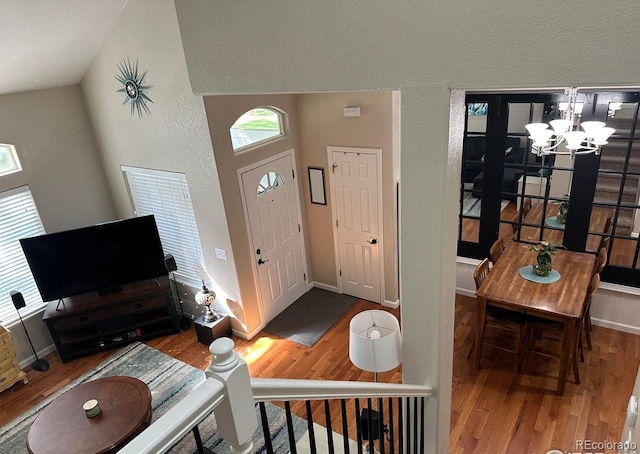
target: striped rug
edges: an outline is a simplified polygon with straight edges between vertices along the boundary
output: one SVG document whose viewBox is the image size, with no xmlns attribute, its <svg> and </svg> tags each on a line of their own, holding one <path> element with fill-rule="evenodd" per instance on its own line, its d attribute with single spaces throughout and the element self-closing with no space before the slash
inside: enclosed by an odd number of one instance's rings
<svg viewBox="0 0 640 454">
<path fill-rule="evenodd" d="M 103 377 L 120 375 L 138 378 L 149 386 L 152 398 L 153 421 L 157 419 L 176 403 L 199 385 L 205 379 L 204 372 L 165 354 L 142 343 L 136 342 L 115 353 L 95 368 L 0 428 L 0 453 L 15 453 L 26 452 L 26 437 L 29 427 L 41 410 L 62 393 L 81 383 Z M 285 413 L 279 407 L 267 403 L 266 408 L 272 436 L 274 452 L 283 454 L 289 452 Z M 217 435 L 214 414 L 210 413 L 199 425 L 200 434 L 204 445 L 217 454 L 230 453 L 229 446 Z M 189 433 L 171 449 L 170 453 L 193 453 L 196 448 L 193 436 Z M 253 437 L 255 454 L 265 452 L 262 430 L 259 426 Z M 292 414 L 295 435 L 297 441 L 306 430 L 306 422 Z M 259 422 L 259 414 L 256 406 L 256 414 Z"/>
</svg>

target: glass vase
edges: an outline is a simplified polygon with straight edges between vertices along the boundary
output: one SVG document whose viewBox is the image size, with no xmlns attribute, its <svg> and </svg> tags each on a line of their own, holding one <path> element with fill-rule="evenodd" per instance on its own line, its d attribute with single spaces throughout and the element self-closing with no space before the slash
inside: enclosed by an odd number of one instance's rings
<svg viewBox="0 0 640 454">
<path fill-rule="evenodd" d="M 538 256 L 536 262 L 532 265 L 534 275 L 543 277 L 549 275 L 552 269 L 552 264 L 550 258 L 543 256 Z"/>
</svg>

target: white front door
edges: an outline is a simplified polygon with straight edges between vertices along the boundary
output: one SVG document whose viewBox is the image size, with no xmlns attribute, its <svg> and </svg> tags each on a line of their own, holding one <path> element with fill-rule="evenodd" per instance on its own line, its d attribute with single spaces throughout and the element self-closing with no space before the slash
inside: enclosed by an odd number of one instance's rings
<svg viewBox="0 0 640 454">
<path fill-rule="evenodd" d="M 250 239 L 253 249 L 254 266 L 257 276 L 264 322 L 267 323 L 278 315 L 306 291 L 306 272 L 302 249 L 302 238 L 297 186 L 293 172 L 293 156 L 292 152 L 248 170 L 241 172 L 241 183 L 246 215 L 248 215 Z"/>
<path fill-rule="evenodd" d="M 338 276 L 341 292 L 377 303 L 383 302 L 381 281 L 383 275 L 382 264 L 381 217 L 382 212 L 380 178 L 381 155 L 379 150 L 358 149 L 329 147 L 332 170 L 332 196 L 336 226 L 337 253 L 339 262 Z"/>
</svg>

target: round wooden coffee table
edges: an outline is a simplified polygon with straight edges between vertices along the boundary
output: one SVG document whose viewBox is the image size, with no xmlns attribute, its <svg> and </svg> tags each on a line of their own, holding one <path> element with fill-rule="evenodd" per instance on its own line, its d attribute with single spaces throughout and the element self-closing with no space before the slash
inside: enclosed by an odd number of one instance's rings
<svg viewBox="0 0 640 454">
<path fill-rule="evenodd" d="M 44 408 L 30 427 L 27 437 L 27 449 L 30 454 L 52 453 L 69 454 L 94 454 L 115 452 L 147 427 L 151 420 L 151 394 L 146 384 L 136 378 L 121 376 L 115 376 L 98 379 L 78 385 L 61 395 Z M 82 404 L 91 399 L 97 399 L 101 410 L 97 416 L 90 418 L 85 415 Z"/>
</svg>

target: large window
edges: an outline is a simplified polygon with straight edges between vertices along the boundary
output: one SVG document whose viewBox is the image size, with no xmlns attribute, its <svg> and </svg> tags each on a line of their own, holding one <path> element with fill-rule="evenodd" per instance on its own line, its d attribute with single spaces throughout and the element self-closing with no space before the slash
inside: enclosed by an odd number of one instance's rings
<svg viewBox="0 0 640 454">
<path fill-rule="evenodd" d="M 123 166 L 122 170 L 126 180 L 134 211 L 135 216 L 154 215 L 165 254 L 172 254 L 177 264 L 176 279 L 199 288 L 203 280 L 208 281 L 205 271 L 203 254 L 187 183 L 186 176 L 180 173 L 161 171 Z"/>
<path fill-rule="evenodd" d="M 4 323 L 11 323 L 18 319 L 18 315 L 10 297 L 10 292 L 14 290 L 22 293 L 26 303 L 26 308 L 21 311 L 22 316 L 39 311 L 44 305 L 22 250 L 19 239 L 45 234 L 45 232 L 29 189 L 26 185 L 0 194 L 0 320 Z"/>
<path fill-rule="evenodd" d="M 568 249 L 595 253 L 603 246 L 608 249 L 608 262 L 602 276 L 605 281 L 640 287 L 639 233 L 640 229 L 640 143 L 639 118 L 640 93 L 579 92 L 575 111 L 574 124 L 589 120 L 603 121 L 617 130 L 599 155 L 591 154 L 578 155 L 573 159 L 564 155 L 538 156 L 531 152 L 531 142 L 523 125 L 533 122 L 548 122 L 563 115 L 567 98 L 563 92 L 525 94 L 482 94 L 467 95 L 467 110 L 460 192 L 459 255 L 479 258 L 486 257 L 493 242 L 499 237 L 533 244 L 544 238 L 565 245 Z M 566 220 L 557 222 L 559 211 L 567 211 Z"/>
<path fill-rule="evenodd" d="M 248 111 L 238 118 L 230 129 L 230 133 L 234 151 L 238 152 L 255 145 L 269 141 L 281 136 L 284 134 L 283 128 L 282 115 L 280 112 L 272 108 L 264 107 L 259 107 Z"/>
</svg>

